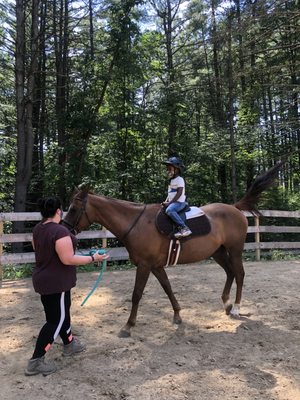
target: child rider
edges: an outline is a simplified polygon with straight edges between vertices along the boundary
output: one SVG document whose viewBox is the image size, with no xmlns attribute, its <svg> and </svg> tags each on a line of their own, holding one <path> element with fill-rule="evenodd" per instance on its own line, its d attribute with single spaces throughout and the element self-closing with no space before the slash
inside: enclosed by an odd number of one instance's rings
<svg viewBox="0 0 300 400">
<path fill-rule="evenodd" d="M 184 166 L 181 160 L 177 157 L 174 156 L 163 162 L 167 168 L 167 173 L 169 178 L 168 193 L 166 200 L 162 204 L 165 208 L 165 213 L 173 220 L 177 228 L 177 232 L 173 235 L 177 238 L 187 237 L 192 234 L 191 230 L 186 225 L 178 213 L 184 209 L 188 205 L 186 201 L 185 190 L 185 181 L 181 175 L 183 171 Z"/>
</svg>

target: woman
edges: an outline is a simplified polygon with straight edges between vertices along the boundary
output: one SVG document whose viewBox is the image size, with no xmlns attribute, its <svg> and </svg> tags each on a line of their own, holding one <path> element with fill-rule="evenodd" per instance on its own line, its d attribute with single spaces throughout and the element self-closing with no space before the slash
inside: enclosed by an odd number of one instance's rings
<svg viewBox="0 0 300 400">
<path fill-rule="evenodd" d="M 62 217 L 61 201 L 55 197 L 49 197 L 39 201 L 40 211 L 43 218 L 41 222 L 36 225 L 33 230 L 33 245 L 35 252 L 36 264 L 32 275 L 33 285 L 36 292 L 40 294 L 46 317 L 46 322 L 40 331 L 32 357 L 29 361 L 24 375 L 35 375 L 41 373 L 45 376 L 56 371 L 56 366 L 52 363 L 46 363 L 44 357 L 59 334 L 64 344 L 63 353 L 64 356 L 70 356 L 85 350 L 85 345 L 78 340 L 72 337 L 70 316 L 71 296 L 70 289 L 76 286 L 76 266 L 87 264 L 94 262 L 101 262 L 109 257 L 107 254 L 101 255 L 97 253 L 91 256 L 87 256 L 75 255 L 75 250 L 77 243 L 76 237 L 70 233 L 68 229 L 60 224 Z"/>
</svg>

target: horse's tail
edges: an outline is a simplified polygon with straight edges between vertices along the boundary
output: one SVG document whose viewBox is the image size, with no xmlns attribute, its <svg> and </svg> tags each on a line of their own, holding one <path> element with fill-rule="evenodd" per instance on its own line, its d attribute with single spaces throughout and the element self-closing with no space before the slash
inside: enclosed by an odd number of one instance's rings
<svg viewBox="0 0 300 400">
<path fill-rule="evenodd" d="M 271 168 L 257 177 L 252 184 L 244 196 L 238 202 L 233 205 L 241 211 L 247 211 L 252 212 L 259 215 L 260 214 L 257 208 L 257 204 L 263 191 L 269 188 L 273 183 L 278 174 L 278 172 L 283 165 L 284 161 L 280 161 Z"/>
</svg>

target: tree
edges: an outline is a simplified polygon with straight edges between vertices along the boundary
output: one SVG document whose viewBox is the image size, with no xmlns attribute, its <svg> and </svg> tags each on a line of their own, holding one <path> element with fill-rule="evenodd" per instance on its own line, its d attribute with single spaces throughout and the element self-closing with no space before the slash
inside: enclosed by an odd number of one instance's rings
<svg viewBox="0 0 300 400">
<path fill-rule="evenodd" d="M 10 30 L 6 27 L 8 23 L 12 23 L 13 15 L 13 10 L 9 4 L 2 4 L 0 8 L 0 85 L 0 161 L 0 210 L 3 212 L 11 211 L 13 207 L 13 195 L 15 184 L 16 137 L 15 124 L 15 100 L 14 79 L 13 58 L 12 39 L 10 35 Z"/>
<path fill-rule="evenodd" d="M 177 149 L 179 106 L 182 97 L 181 76 L 180 51 L 181 47 L 180 42 L 180 37 L 183 21 L 180 15 L 180 10 L 183 0 L 167 0 L 161 1 L 151 0 L 151 3 L 158 17 L 161 33 L 161 46 L 165 49 L 162 53 L 164 57 L 160 79 L 162 83 L 163 102 L 161 104 L 165 118 L 167 134 L 167 152 L 169 153 Z"/>
<path fill-rule="evenodd" d="M 242 193 L 260 171 L 272 165 L 281 155 L 299 148 L 299 53 L 299 2 L 290 1 L 278 2 L 258 0 L 225 2 L 218 0 L 153 0 L 144 4 L 139 0 L 90 0 L 83 2 L 44 0 L 23 2 L 19 0 L 16 7 L 17 24 L 11 17 L 10 5 L 1 4 L 0 18 L 5 18 L 0 34 L 6 36 L 1 43 L 0 90 L 2 105 L 0 112 L 1 153 L 6 157 L 0 177 L 5 187 L 11 187 L 11 176 L 16 172 L 15 192 L 16 209 L 20 210 L 35 204 L 38 197 L 51 193 L 59 194 L 66 206 L 69 192 L 84 179 L 91 180 L 96 189 L 111 195 L 141 201 L 159 201 L 164 190 L 164 169 L 159 163 L 173 150 L 182 156 L 188 168 L 186 172 L 190 200 L 195 202 L 232 201 Z M 299 155 L 292 157 L 281 178 L 286 190 L 293 191 L 299 187 Z M 14 70 L 13 52 L 8 50 L 11 37 L 15 42 L 15 88 L 1 73 Z M 11 165 L 17 155 L 16 170 Z M 151 23 L 145 24 L 146 11 Z M 6 181 L 4 172 L 9 172 L 10 178 Z M 1 198 L 11 200 L 7 193 Z"/>
<path fill-rule="evenodd" d="M 16 0 L 16 31 L 15 46 L 16 50 L 15 61 L 16 103 L 17 123 L 17 151 L 14 211 L 17 212 L 25 211 L 26 207 L 27 191 L 30 181 L 32 173 L 32 162 L 34 138 L 33 123 L 32 124 L 33 112 L 33 106 L 35 99 L 35 73 L 37 69 L 38 57 L 38 40 L 39 36 L 38 23 L 39 0 L 32 0 L 29 5 L 21 0 Z M 23 223 L 14 223 L 14 231 L 17 232 L 23 229 Z M 27 40 L 28 36 L 30 40 Z"/>
</svg>

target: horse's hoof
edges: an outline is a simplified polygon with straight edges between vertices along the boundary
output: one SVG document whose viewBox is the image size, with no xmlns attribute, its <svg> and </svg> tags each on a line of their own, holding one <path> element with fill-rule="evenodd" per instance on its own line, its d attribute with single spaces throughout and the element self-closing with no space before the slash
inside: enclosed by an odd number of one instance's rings
<svg viewBox="0 0 300 400">
<path fill-rule="evenodd" d="M 183 322 L 182 321 L 181 317 L 174 317 L 173 319 L 173 323 L 177 325 L 179 325 Z"/>
<path fill-rule="evenodd" d="M 230 313 L 230 317 L 235 319 L 239 319 L 240 317 L 240 309 L 239 305 L 236 305 L 236 304 L 231 308 Z"/>
<path fill-rule="evenodd" d="M 231 311 L 233 307 L 233 305 L 232 304 L 228 304 L 230 305 L 226 306 L 225 310 L 226 314 L 227 315 L 231 315 Z"/>
<path fill-rule="evenodd" d="M 237 320 L 241 319 L 240 318 L 240 315 L 238 314 L 234 314 L 230 313 L 230 318 Z"/>
<path fill-rule="evenodd" d="M 123 329 L 119 332 L 118 337 L 121 338 L 127 338 L 131 336 L 131 335 L 130 331 L 124 330 Z"/>
</svg>

